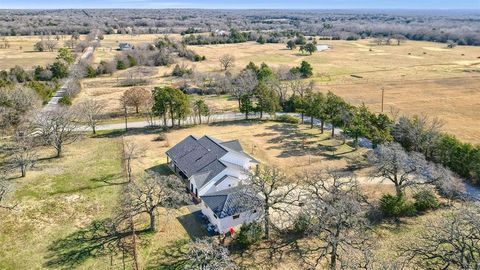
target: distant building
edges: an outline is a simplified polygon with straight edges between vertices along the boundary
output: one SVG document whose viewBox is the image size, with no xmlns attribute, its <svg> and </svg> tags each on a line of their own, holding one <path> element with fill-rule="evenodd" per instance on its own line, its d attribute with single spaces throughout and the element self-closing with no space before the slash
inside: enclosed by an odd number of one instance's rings
<svg viewBox="0 0 480 270">
<path fill-rule="evenodd" d="M 248 184 L 249 172 L 260 163 L 245 152 L 238 140 L 224 142 L 207 136 L 199 138 L 190 135 L 166 152 L 168 165 L 174 172 L 188 182 L 188 189 L 191 193 L 201 204 L 202 212 L 216 228 L 219 233 L 226 233 L 232 228 L 254 221 L 259 217 L 258 209 L 259 199 L 254 195 L 248 195 L 242 191 L 242 185 Z"/>
<path fill-rule="evenodd" d="M 133 46 L 131 44 L 127 43 L 120 43 L 119 46 L 118 50 L 122 51 L 129 50 L 133 49 Z"/>
</svg>

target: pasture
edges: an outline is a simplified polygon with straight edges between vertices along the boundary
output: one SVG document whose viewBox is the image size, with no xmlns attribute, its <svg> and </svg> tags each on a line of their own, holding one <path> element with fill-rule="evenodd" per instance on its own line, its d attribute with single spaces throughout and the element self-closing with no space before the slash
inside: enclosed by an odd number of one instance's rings
<svg viewBox="0 0 480 270">
<path fill-rule="evenodd" d="M 381 89 L 384 88 L 384 112 L 396 111 L 400 114 L 426 114 L 432 117 L 439 117 L 444 123 L 444 131 L 455 135 L 466 142 L 480 143 L 480 126 L 472 124 L 480 121 L 480 54 L 480 48 L 471 46 L 458 46 L 449 50 L 445 44 L 429 42 L 408 41 L 398 46 L 376 46 L 369 40 L 358 41 L 318 41 L 318 44 L 328 44 L 331 49 L 309 55 L 301 53 L 297 50 L 288 50 L 284 44 L 260 44 L 253 42 L 234 44 L 195 46 L 188 47 L 199 54 L 206 56 L 206 61 L 193 63 L 183 59 L 176 59 L 180 63 L 185 63 L 199 71 L 208 72 L 222 72 L 218 60 L 223 54 L 231 54 L 235 56 L 235 65 L 230 71 L 237 72 L 244 68 L 250 61 L 260 64 L 264 62 L 273 67 L 291 67 L 299 65 L 301 61 L 307 61 L 313 64 L 315 87 L 318 91 L 332 91 L 354 104 L 360 105 L 364 103 L 375 112 L 381 112 Z M 118 99 L 126 88 L 120 85 L 122 81 L 128 79 L 133 70 L 119 71 L 110 76 L 83 80 L 83 91 L 77 101 L 90 97 L 94 97 L 105 102 L 107 108 L 118 108 Z M 112 59 L 117 52 L 112 48 L 116 48 L 119 42 L 127 42 L 137 44 L 154 41 L 159 35 L 105 35 L 102 46 L 95 51 L 95 62 Z M 168 67 L 143 67 L 139 73 L 147 80 L 146 87 L 150 88 L 175 83 L 175 79 L 169 75 L 174 66 Z M 225 104 L 225 99 L 217 99 L 219 111 L 238 110 L 233 100 Z M 179 38 L 178 34 L 171 37 Z"/>
<path fill-rule="evenodd" d="M 7 42 L 9 47 L 5 48 L 0 48 L 0 70 L 9 69 L 17 65 L 26 69 L 31 69 L 38 65 L 44 66 L 53 62 L 54 62 L 57 55 L 57 51 L 51 52 L 38 52 L 34 50 L 34 44 L 41 40 L 39 36 L 18 36 L 14 37 L 2 37 L 0 44 L 4 44 L 4 38 Z M 63 42 L 70 38 L 69 36 L 59 36 L 58 47 L 63 47 Z"/>
<path fill-rule="evenodd" d="M 399 110 L 400 114 L 425 114 L 439 118 L 445 123 L 444 130 L 457 136 L 467 142 L 480 143 L 480 126 L 472 124 L 480 121 L 480 47 L 460 46 L 448 50 L 445 45 L 440 43 L 408 41 L 400 46 L 378 46 L 365 39 L 359 41 L 318 41 L 319 44 L 328 44 L 332 49 L 308 55 L 286 49 L 284 44 L 268 44 L 262 45 L 255 43 L 199 46 L 190 47 L 199 54 L 205 55 L 207 60 L 197 65 L 198 69 L 204 71 L 220 71 L 218 59 L 225 54 L 233 54 L 237 60 L 234 69 L 238 71 L 251 61 L 257 64 L 264 62 L 274 67 L 286 66 L 291 67 L 299 65 L 304 60 L 310 62 L 314 68 L 314 75 L 312 79 L 316 84 L 316 89 L 323 92 L 332 91 L 356 105 L 364 103 L 375 112 L 381 112 L 381 88 L 385 89 L 384 111 L 389 112 L 391 108 Z"/>
</svg>

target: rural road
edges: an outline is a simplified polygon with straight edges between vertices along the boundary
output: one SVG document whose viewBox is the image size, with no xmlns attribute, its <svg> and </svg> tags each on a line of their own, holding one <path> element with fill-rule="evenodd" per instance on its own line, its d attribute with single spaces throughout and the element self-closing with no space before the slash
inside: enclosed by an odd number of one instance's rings
<svg viewBox="0 0 480 270">
<path fill-rule="evenodd" d="M 50 100 L 43 108 L 43 112 L 51 111 L 56 109 L 60 100 L 67 92 L 69 86 L 74 79 L 75 75 L 72 71 L 71 73 L 68 77 L 64 82 L 62 86 L 55 94 Z M 88 59 L 88 58 L 92 56 L 94 51 L 94 46 L 90 46 L 85 49 L 83 53 L 76 61 L 72 69 L 73 70 L 78 63 L 82 60 Z M 96 30 L 95 40 L 96 39 L 97 39 L 98 34 L 98 30 Z"/>
<path fill-rule="evenodd" d="M 242 113 L 235 113 L 231 113 L 217 114 L 210 116 L 210 123 L 227 121 L 238 120 L 244 119 L 245 115 Z M 470 198 L 476 201 L 480 201 L 480 188 L 474 187 L 465 182 L 465 194 Z M 99 125 L 95 128 L 98 130 L 116 130 L 125 128 L 125 123 L 119 123 L 115 124 L 111 124 Z M 142 128 L 149 127 L 152 125 L 146 121 L 136 121 L 134 122 L 128 122 L 128 128 Z M 365 138 L 359 138 L 359 145 L 363 147 L 371 149 L 372 145 L 371 141 Z M 362 177 L 358 177 L 357 179 L 362 182 L 368 183 L 380 183 L 382 179 L 373 179 Z M 193 119 L 189 118 L 182 122 L 182 124 L 193 124 Z M 314 126 L 320 126 L 320 120 L 314 118 Z M 154 123 L 154 126 L 162 126 L 162 122 L 158 120 Z M 331 125 L 326 123 L 325 126 L 325 130 L 331 130 Z M 339 128 L 336 127 L 335 134 L 339 134 L 343 131 Z M 84 131 L 90 130 L 89 127 L 81 127 L 81 130 Z M 300 118 L 301 116 L 297 114 L 290 113 L 290 115 Z M 305 117 L 305 121 L 306 123 L 310 121 L 310 117 Z M 251 114 L 250 117 L 256 117 L 256 114 Z M 207 122 L 207 118 L 202 118 L 205 123 Z M 281 115 L 286 113 L 277 113 L 277 115 Z M 265 118 L 269 118 L 269 115 L 265 115 Z"/>
</svg>

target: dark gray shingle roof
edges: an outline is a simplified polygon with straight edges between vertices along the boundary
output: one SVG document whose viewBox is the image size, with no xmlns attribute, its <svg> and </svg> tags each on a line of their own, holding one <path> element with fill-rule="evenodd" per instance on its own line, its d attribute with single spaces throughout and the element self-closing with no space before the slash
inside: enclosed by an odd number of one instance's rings
<svg viewBox="0 0 480 270">
<path fill-rule="evenodd" d="M 233 188 L 224 190 L 207 195 L 201 196 L 201 198 L 205 203 L 219 218 L 223 218 L 251 210 L 260 206 L 261 202 L 259 198 L 249 193 L 244 191 L 243 187 L 235 187 Z"/>
<path fill-rule="evenodd" d="M 240 152 L 243 152 L 243 149 L 239 141 L 237 140 L 231 140 L 233 141 L 222 142 L 221 145 L 233 150 Z"/>
<path fill-rule="evenodd" d="M 227 153 L 227 151 L 209 138 L 210 137 L 205 136 L 199 139 L 192 136 L 189 136 L 167 151 L 166 153 L 175 163 L 180 170 L 184 172 L 187 177 L 189 177 L 198 172 L 205 172 L 207 168 L 217 174 L 223 170 L 226 166 L 217 160 Z"/>
</svg>

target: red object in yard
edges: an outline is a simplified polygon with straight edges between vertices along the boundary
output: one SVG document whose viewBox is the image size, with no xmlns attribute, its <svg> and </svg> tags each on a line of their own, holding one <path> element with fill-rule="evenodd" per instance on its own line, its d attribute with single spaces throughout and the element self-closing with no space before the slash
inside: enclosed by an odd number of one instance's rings
<svg viewBox="0 0 480 270">
<path fill-rule="evenodd" d="M 230 228 L 229 231 L 230 234 L 233 235 L 235 231 L 233 228 Z"/>
</svg>

